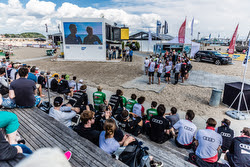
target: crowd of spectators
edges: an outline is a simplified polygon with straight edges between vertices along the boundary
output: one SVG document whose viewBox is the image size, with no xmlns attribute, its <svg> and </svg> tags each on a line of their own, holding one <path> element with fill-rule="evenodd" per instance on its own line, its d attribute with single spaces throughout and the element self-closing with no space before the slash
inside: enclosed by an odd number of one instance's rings
<svg viewBox="0 0 250 167">
<path fill-rule="evenodd" d="M 63 124 L 67 127 L 74 130 L 81 136 L 89 140 L 99 147 L 107 153 L 112 154 L 119 149 L 124 149 L 129 145 L 138 142 L 133 136 L 146 135 L 154 142 L 161 144 L 173 139 L 177 147 L 185 149 L 192 149 L 195 151 L 189 155 L 189 161 L 199 166 L 227 165 L 218 163 L 222 152 L 226 153 L 224 158 L 230 166 L 248 166 L 250 159 L 249 155 L 250 135 L 250 127 L 245 127 L 242 131 L 242 135 L 238 137 L 234 137 L 234 132 L 230 127 L 231 122 L 227 119 L 223 119 L 220 126 L 216 128 L 217 122 L 212 118 L 207 119 L 206 124 L 206 129 L 197 130 L 196 126 L 192 121 L 195 117 L 195 113 L 191 110 L 186 111 L 185 119 L 180 119 L 177 109 L 173 106 L 168 114 L 164 105 L 153 100 L 149 109 L 144 108 L 145 97 L 141 96 L 137 98 L 135 94 L 131 94 L 131 99 L 126 99 L 123 95 L 123 91 L 119 89 L 108 100 L 100 85 L 97 87 L 97 91 L 90 95 L 87 92 L 87 85 L 78 82 L 76 77 L 69 81 L 69 76 L 62 74 L 60 79 L 57 73 L 52 75 L 48 72 L 38 72 L 38 68 L 34 67 L 30 67 L 24 64 L 12 64 L 6 71 L 5 67 L 0 68 L 0 76 L 1 92 L 4 92 L 4 87 L 8 88 L 7 93 L 0 95 L 0 106 L 6 108 L 12 108 L 16 107 L 23 108 L 29 108 L 40 105 L 42 96 L 42 88 L 46 88 L 65 96 L 65 98 L 59 96 L 54 99 L 53 104 L 49 111 L 49 115 Z M 13 159 L 20 154 L 26 156 L 33 152 L 23 144 L 19 144 L 15 139 L 19 125 L 16 115 L 5 111 L 0 111 L 0 128 L 5 130 L 4 134 L 0 132 L 0 160 L 6 160 Z M 151 166 L 163 166 L 163 164 L 150 159 Z M 152 64 L 158 62 L 151 59 L 151 63 L 148 64 L 150 77 L 153 77 L 150 69 Z M 167 65 L 171 64 L 171 57 L 166 57 Z M 93 98 L 93 104 L 89 104 L 89 96 Z M 160 63 L 158 64 L 156 69 L 163 68 Z M 73 122 L 78 115 L 80 121 Z M 180 63 L 177 57 L 175 63 Z M 7 141 L 3 136 L 6 133 Z"/>
</svg>

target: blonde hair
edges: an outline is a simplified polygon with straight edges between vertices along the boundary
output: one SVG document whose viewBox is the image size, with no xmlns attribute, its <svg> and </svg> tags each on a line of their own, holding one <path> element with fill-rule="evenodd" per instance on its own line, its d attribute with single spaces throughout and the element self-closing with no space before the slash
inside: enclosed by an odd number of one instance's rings
<svg viewBox="0 0 250 167">
<path fill-rule="evenodd" d="M 112 119 L 107 119 L 105 122 L 104 126 L 105 134 L 105 139 L 110 138 L 113 134 L 114 136 L 114 133 L 116 129 L 116 125 L 114 120 Z"/>
</svg>

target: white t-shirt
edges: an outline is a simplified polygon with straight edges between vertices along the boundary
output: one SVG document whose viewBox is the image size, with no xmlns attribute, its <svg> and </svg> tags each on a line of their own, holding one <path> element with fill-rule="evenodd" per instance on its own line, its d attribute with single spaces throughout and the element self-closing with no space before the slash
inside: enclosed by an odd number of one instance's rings
<svg viewBox="0 0 250 167">
<path fill-rule="evenodd" d="M 167 65 L 169 66 L 165 66 L 165 70 L 167 74 L 168 73 L 171 71 L 172 67 L 173 66 Z"/>
<path fill-rule="evenodd" d="M 140 117 L 142 117 L 142 115 L 143 115 L 145 110 L 143 106 L 141 104 L 137 103 L 135 104 L 134 105 L 132 111 L 132 112 Z"/>
<path fill-rule="evenodd" d="M 171 61 L 169 61 L 169 66 L 173 67 L 171 66 L 173 66 L 173 62 Z"/>
<path fill-rule="evenodd" d="M 75 111 L 67 112 L 63 112 L 64 108 L 63 110 L 64 106 L 63 108 L 62 106 L 60 110 L 62 111 L 56 110 L 55 111 L 54 107 L 52 107 L 49 112 L 49 116 L 53 117 L 55 119 L 63 124 L 68 127 L 71 126 L 71 120 L 76 114 L 76 112 Z M 68 107 L 65 107 L 65 109 L 68 109 Z"/>
<path fill-rule="evenodd" d="M 197 129 L 196 125 L 190 121 L 188 120 L 180 119 L 182 120 L 180 120 L 173 125 L 174 129 L 178 130 L 179 131 L 177 139 L 178 142 L 183 145 L 188 145 L 192 143 L 193 139 L 194 136 Z"/>
<path fill-rule="evenodd" d="M 73 87 L 72 88 L 74 87 L 75 89 L 76 83 L 74 80 L 71 80 L 69 83 L 69 87 Z"/>
<path fill-rule="evenodd" d="M 179 63 L 175 65 L 175 70 L 176 68 L 175 72 L 178 73 L 180 72 L 181 68 L 181 63 Z"/>
<path fill-rule="evenodd" d="M 216 156 L 218 152 L 217 153 L 217 148 L 222 145 L 222 136 L 213 130 L 209 129 L 201 129 L 203 130 L 199 130 L 196 135 L 196 139 L 197 139 L 199 144 L 196 150 L 195 154 L 201 158 L 210 158 Z"/>
<path fill-rule="evenodd" d="M 148 59 L 144 61 L 145 67 L 148 67 L 149 63 L 149 60 Z"/>
<path fill-rule="evenodd" d="M 155 70 L 155 62 L 151 62 L 149 63 L 149 67 L 148 71 L 150 72 L 154 72 Z"/>
<path fill-rule="evenodd" d="M 157 68 L 158 68 L 158 73 L 162 73 L 163 71 L 163 64 L 161 64 L 163 63 L 159 64 Z"/>
</svg>

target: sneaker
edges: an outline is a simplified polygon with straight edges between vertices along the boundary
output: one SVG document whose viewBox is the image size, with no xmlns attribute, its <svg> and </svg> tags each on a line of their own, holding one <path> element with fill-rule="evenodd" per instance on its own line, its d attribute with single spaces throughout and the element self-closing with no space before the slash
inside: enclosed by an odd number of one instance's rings
<svg viewBox="0 0 250 167">
<path fill-rule="evenodd" d="M 159 161 L 159 162 L 153 160 L 151 161 L 150 162 L 150 166 L 153 167 L 163 167 L 163 163 Z"/>
<path fill-rule="evenodd" d="M 64 154 L 68 161 L 69 160 L 70 160 L 72 154 L 71 151 L 68 151 Z"/>
</svg>

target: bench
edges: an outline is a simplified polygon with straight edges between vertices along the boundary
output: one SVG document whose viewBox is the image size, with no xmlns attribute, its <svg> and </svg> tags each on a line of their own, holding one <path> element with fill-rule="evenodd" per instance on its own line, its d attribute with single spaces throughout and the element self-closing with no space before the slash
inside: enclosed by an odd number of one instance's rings
<svg viewBox="0 0 250 167">
<path fill-rule="evenodd" d="M 58 147 L 65 152 L 70 151 L 72 152 L 72 156 L 69 162 L 70 162 L 73 167 L 90 166 L 115 166 L 113 167 L 127 166 L 119 161 L 114 159 L 98 147 L 86 139 L 81 137 L 75 132 L 57 121 L 53 118 L 49 116 L 38 108 L 34 108 L 24 109 L 16 108 L 6 111 L 12 112 L 16 114 L 19 120 L 20 126 L 18 131 L 25 141 L 27 146 L 34 151 L 40 148 L 49 147 Z M 9 166 L 15 166 L 8 162 L 0 162 L 0 166 L 8 167 Z M 1 109 L 6 110 L 7 109 Z"/>
</svg>

